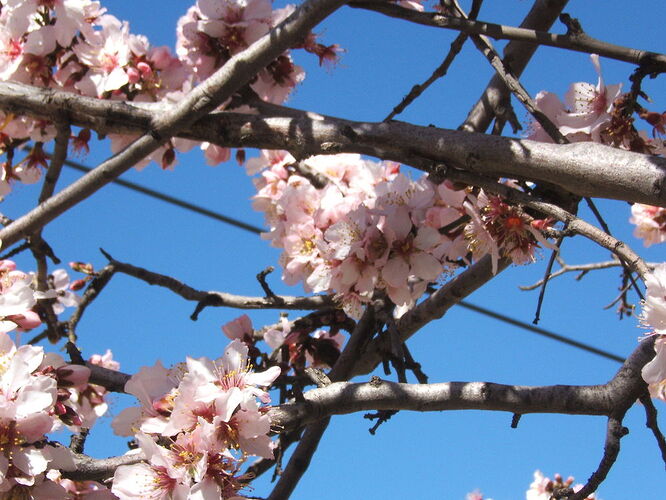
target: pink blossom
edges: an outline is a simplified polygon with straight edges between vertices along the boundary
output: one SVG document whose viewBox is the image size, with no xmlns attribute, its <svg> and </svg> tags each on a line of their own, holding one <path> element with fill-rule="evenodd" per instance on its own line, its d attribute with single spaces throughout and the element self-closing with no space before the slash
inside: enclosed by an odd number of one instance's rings
<svg viewBox="0 0 666 500">
<path fill-rule="evenodd" d="M 42 292 L 38 291 L 34 294 L 36 299 L 55 299 L 53 305 L 53 309 L 56 314 L 62 313 L 66 307 L 76 307 L 82 299 L 70 290 L 70 279 L 65 269 L 55 269 L 49 276 L 47 281 L 50 287 L 48 291 Z"/>
<path fill-rule="evenodd" d="M 659 207 L 634 203 L 631 209 L 632 216 L 630 217 L 629 222 L 635 225 L 634 236 L 643 239 L 644 246 L 648 247 L 654 244 L 666 241 L 666 209 Z"/>
<path fill-rule="evenodd" d="M 140 433 L 136 438 L 142 451 L 149 462 L 117 467 L 113 480 L 112 492 L 121 500 L 132 499 L 140 500 L 145 499 L 153 500 L 180 499 L 184 500 L 188 498 L 190 489 L 189 482 L 185 472 L 176 466 L 174 454 L 158 445 L 146 434 Z"/>
<path fill-rule="evenodd" d="M 125 387 L 126 392 L 135 396 L 141 402 L 141 407 L 130 407 L 120 412 L 112 422 L 112 427 L 115 433 L 121 436 L 130 436 L 140 429 L 144 432 L 153 433 L 161 433 L 167 423 L 167 418 L 173 407 L 173 399 L 175 395 L 175 390 L 183 375 L 177 370 L 164 368 L 159 360 L 153 367 L 144 367 L 128 381 Z"/>
<path fill-rule="evenodd" d="M 645 279 L 646 289 L 645 299 L 642 304 L 642 310 L 639 317 L 642 324 L 656 334 L 666 334 L 666 264 L 661 264 L 656 266 L 652 273 L 648 274 Z"/>
<path fill-rule="evenodd" d="M 652 397 L 660 399 L 666 402 L 666 335 L 659 335 L 655 341 L 654 348 L 656 353 L 655 357 L 644 366 L 641 372 L 643 380 L 648 384 L 648 388 Z"/>
<path fill-rule="evenodd" d="M 228 338 L 232 340 L 236 339 L 243 340 L 243 338 L 247 336 L 251 337 L 253 333 L 253 329 L 251 320 L 248 315 L 244 314 L 222 326 L 222 330 Z"/>
</svg>

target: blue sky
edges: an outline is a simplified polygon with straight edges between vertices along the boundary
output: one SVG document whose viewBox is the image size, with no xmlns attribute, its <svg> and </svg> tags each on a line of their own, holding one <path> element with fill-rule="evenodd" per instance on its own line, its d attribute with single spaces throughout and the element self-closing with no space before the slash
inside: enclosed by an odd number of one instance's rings
<svg viewBox="0 0 666 500">
<path fill-rule="evenodd" d="M 466 492 L 478 488 L 496 500 L 522 499 L 536 468 L 551 476 L 557 471 L 584 482 L 600 460 L 606 425 L 602 418 L 555 415 L 524 416 L 517 430 L 510 428 L 511 414 L 475 411 L 422 414 L 402 412 L 371 437 L 362 414 L 335 418 L 293 498 L 424 498 L 463 499 Z M 253 235 L 111 184 L 49 225 L 43 234 L 62 261 L 81 260 L 104 266 L 100 246 L 117 259 L 175 277 L 196 288 L 252 295 L 263 293 L 253 276 L 268 265 L 277 265 L 278 252 Z M 296 53 L 297 62 L 306 68 L 307 78 L 289 101 L 290 106 L 358 120 L 381 121 L 413 85 L 425 79 L 440 62 L 457 33 L 418 26 L 345 7 L 316 29 L 326 43 L 338 43 L 347 50 L 338 66 L 330 71 L 317 67 L 315 57 Z M 464 309 L 456 308 L 413 338 L 408 345 L 432 382 L 480 380 L 524 385 L 605 383 L 616 372 L 618 364 L 511 327 Z M 188 319 L 195 305 L 160 289 L 118 274 L 85 316 L 78 329 L 84 356 L 111 348 L 124 371 L 131 373 L 159 358 L 167 365 L 181 361 L 186 355 L 217 357 L 227 343 L 219 327 L 243 312 L 218 308 L 205 310 L 196 323 Z M 540 326 L 624 356 L 632 351 L 641 332 L 633 318 L 619 321 L 614 311 L 601 309 L 617 296 L 618 270 L 592 273 L 578 283 L 569 276 L 554 280 L 548 288 Z M 175 171 L 163 171 L 153 163 L 141 172 L 129 171 L 125 178 L 256 225 L 262 225 L 261 215 L 251 210 L 252 182 L 234 162 L 213 168 L 206 165 L 198 152 L 179 156 Z M 661 2 L 571 1 L 566 11 L 578 18 L 589 35 L 637 48 L 663 51 L 663 21 L 666 8 Z M 457 128 L 493 73 L 487 63 L 469 43 L 446 75 L 397 119 L 448 128 Z M 664 485 L 664 468 L 640 407 L 634 407 L 625 422 L 631 433 L 623 439 L 621 456 L 600 490 L 601 499 L 657 498 Z M 533 318 L 538 292 L 522 292 L 516 287 L 540 280 L 545 268 L 544 259 L 531 266 L 512 267 L 468 300 L 529 323 Z M 532 95 L 544 89 L 563 95 L 571 82 L 597 80 L 587 55 L 541 48 L 521 81 Z M 146 34 L 154 45 L 175 45 L 175 23 L 188 4 L 179 0 L 155 2 L 106 2 L 109 12 L 130 22 L 132 32 Z M 627 203 L 602 201 L 598 204 L 616 236 L 623 238 L 650 261 L 663 261 L 664 250 L 658 246 L 646 250 L 631 234 Z M 532 4 L 525 0 L 484 3 L 481 20 L 517 25 Z M 106 418 L 90 436 L 87 452 L 99 457 L 125 452 L 124 441 L 111 435 Z M 609 259 L 608 252 L 587 241 L 566 241 L 562 256 L 572 264 Z M 0 212 L 15 218 L 34 205 L 39 189 L 20 185 L 0 206 Z M 623 82 L 626 88 L 632 65 L 601 59 L 606 83 Z M 657 112 L 666 109 L 664 77 L 644 84 Z M 108 144 L 100 143 L 82 162 L 93 166 L 109 154 Z M 278 311 L 250 313 L 256 328 L 277 321 Z M 301 288 L 281 285 L 277 271 L 269 280 L 277 293 L 301 294 Z M 130 397 L 114 396 L 113 415 L 132 401 Z M 58 185 L 59 190 L 80 175 L 67 168 Z M 256 481 L 255 495 L 268 495 L 268 477 Z M 34 267 L 27 255 L 16 259 L 25 271 Z M 527 118 L 524 110 L 516 105 L 518 117 Z M 584 208 L 580 214 L 589 221 L 592 217 Z M 565 32 L 560 24 L 553 31 Z"/>
</svg>

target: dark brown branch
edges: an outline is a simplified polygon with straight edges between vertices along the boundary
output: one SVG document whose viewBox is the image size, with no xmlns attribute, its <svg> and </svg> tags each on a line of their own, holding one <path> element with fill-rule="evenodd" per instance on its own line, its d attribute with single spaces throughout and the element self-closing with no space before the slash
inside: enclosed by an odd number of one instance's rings
<svg viewBox="0 0 666 500">
<path fill-rule="evenodd" d="M 85 290 L 81 301 L 66 323 L 66 327 L 68 331 L 75 336 L 76 328 L 87 307 L 94 301 L 108 283 L 115 272 L 114 266 L 107 266 L 100 270 L 96 275 Z"/>
<path fill-rule="evenodd" d="M 400 334 L 400 340 L 405 341 L 428 323 L 440 318 L 452 307 L 493 278 L 491 258 L 486 256 L 436 291 L 429 297 L 404 314 L 397 322 L 397 328 Z M 371 372 L 381 361 L 384 353 L 391 349 L 386 344 L 387 340 L 382 337 L 371 341 L 365 353 L 357 363 L 354 369 L 354 375 L 366 374 Z M 507 259 L 501 259 L 498 266 L 498 273 L 505 269 L 511 262 Z"/>
<path fill-rule="evenodd" d="M 185 299 L 209 306 L 224 307 L 232 307 L 242 309 L 279 309 L 316 310 L 330 307 L 334 305 L 331 297 L 322 295 L 310 297 L 276 296 L 279 300 L 273 298 L 242 296 L 222 292 L 197 290 L 171 277 L 153 272 L 130 264 L 117 261 L 105 253 L 114 271 L 129 275 L 150 284 L 166 288 Z"/>
<path fill-rule="evenodd" d="M 502 116 L 499 112 L 504 110 L 508 101 L 509 91 L 498 76 L 494 74 L 478 101 L 472 108 L 460 129 L 468 131 L 483 132 L 487 130 L 494 118 Z M 535 0 L 530 10 L 520 25 L 521 28 L 543 31 L 549 30 L 567 4 L 569 0 Z M 511 62 L 511 68 L 515 77 L 520 77 L 538 47 L 535 43 L 519 41 L 510 41 L 505 48 L 503 55 L 503 60 Z"/>
<path fill-rule="evenodd" d="M 604 452 L 599 466 L 582 489 L 567 498 L 570 500 L 584 500 L 597 489 L 599 485 L 603 482 L 616 460 L 620 450 L 620 439 L 629 432 L 627 428 L 622 426 L 622 418 L 610 417 L 608 421 L 607 428 L 606 438 L 604 446 Z"/>
<path fill-rule="evenodd" d="M 652 401 L 648 391 L 639 398 L 644 407 L 646 415 L 646 425 L 652 432 L 657 442 L 661 455 L 663 461 L 666 465 L 666 439 L 659 428 L 657 417 L 657 410 Z"/>
<path fill-rule="evenodd" d="M 511 40 L 553 47 L 585 53 L 593 54 L 638 65 L 649 63 L 651 68 L 658 72 L 666 72 L 666 55 L 658 53 L 616 45 L 591 37 L 583 33 L 559 35 L 536 30 L 465 19 L 428 12 L 420 12 L 387 2 L 351 2 L 349 6 L 378 12 L 388 16 L 405 20 L 423 25 L 460 31 L 467 34 L 484 35 L 497 40 Z"/>
<path fill-rule="evenodd" d="M 465 42 L 468 38 L 467 34 L 461 32 L 451 44 L 449 51 L 442 62 L 433 72 L 430 77 L 420 84 L 414 85 L 408 94 L 393 109 L 387 116 L 384 121 L 392 120 L 396 116 L 401 113 L 413 102 L 428 88 L 436 81 L 446 75 L 449 68 L 461 50 Z"/>
<path fill-rule="evenodd" d="M 267 500 L 284 500 L 288 498 L 307 469 L 311 459 L 328 425 L 330 418 L 323 418 L 313 422 L 307 427 L 288 464 Z M 345 380 L 349 378 L 356 362 L 369 340 L 376 330 L 374 304 L 367 307 L 361 319 L 357 324 L 342 352 L 329 374 L 330 380 L 335 381 Z M 277 426 L 282 427 L 278 422 Z"/>
</svg>

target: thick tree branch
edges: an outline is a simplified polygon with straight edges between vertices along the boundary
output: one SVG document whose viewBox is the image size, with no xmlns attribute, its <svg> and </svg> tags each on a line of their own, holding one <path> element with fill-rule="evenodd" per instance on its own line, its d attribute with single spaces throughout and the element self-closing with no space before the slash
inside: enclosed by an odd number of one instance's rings
<svg viewBox="0 0 666 500">
<path fill-rule="evenodd" d="M 370 382 L 358 384 L 339 382 L 306 392 L 303 402 L 293 402 L 269 409 L 273 431 L 280 433 L 314 422 L 313 437 L 306 448 L 313 452 L 316 447 L 316 429 L 326 427 L 323 423 L 332 415 L 371 410 L 396 410 L 437 411 L 471 409 L 517 413 L 554 413 L 592 415 L 622 416 L 646 390 L 646 385 L 641 376 L 641 368 L 655 356 L 653 336 L 642 341 L 611 380 L 606 385 L 525 387 L 481 382 L 454 382 L 435 384 L 402 384 L 374 379 Z M 67 472 L 67 477 L 81 479 L 109 478 L 116 466 L 140 461 L 140 454 L 106 459 L 94 459 L 84 456 L 76 457 L 77 471 Z M 124 385 L 128 375 L 88 364 L 92 371 L 91 382 L 108 387 Z M 357 341 L 348 343 L 355 349 L 364 343 L 375 325 L 368 316 L 359 322 L 356 332 L 364 332 Z M 338 377 L 348 378 L 347 362 L 343 360 Z M 307 463 L 299 462 L 297 468 L 307 467 Z M 312 456 L 309 450 L 303 457 Z"/>
<path fill-rule="evenodd" d="M 589 36 L 585 34 L 557 34 L 519 27 L 515 27 L 480 21 L 470 20 L 429 12 L 421 12 L 403 7 L 393 3 L 383 2 L 372 2 L 354 1 L 348 6 L 378 12 L 388 16 L 405 20 L 422 25 L 455 30 L 463 32 L 467 34 L 484 35 L 497 40 L 511 40 L 553 47 L 591 54 L 596 54 L 605 57 L 639 65 L 646 64 L 655 71 L 666 72 L 666 55 L 612 44 Z"/>
<path fill-rule="evenodd" d="M 94 170 L 0 231 L 0 238 L 7 247 L 27 237 L 67 210 L 92 194 L 154 151 L 179 132 L 212 111 L 284 51 L 303 40 L 314 26 L 344 4 L 344 0 L 308 0 L 294 11 L 289 17 L 246 49 L 232 57 L 208 79 L 194 89 L 178 104 L 168 107 L 164 113 L 155 116 L 151 123 L 150 130 L 125 149 L 104 162 Z"/>
<path fill-rule="evenodd" d="M 606 415 L 612 411 L 604 386 L 554 386 L 532 387 L 514 386 L 481 382 L 456 382 L 429 384 L 404 384 L 376 379 L 365 383 L 338 382 L 324 388 L 313 389 L 304 394 L 305 402 L 294 402 L 269 410 L 275 430 L 290 430 L 299 425 L 316 421 L 330 416 L 372 410 L 400 410 L 425 411 L 464 410 L 478 409 L 516 413 L 552 413 L 598 415 Z"/>
<path fill-rule="evenodd" d="M 305 402 L 295 402 L 271 409 L 269 413 L 276 430 L 289 429 L 307 422 L 314 421 L 334 415 L 371 410 L 396 410 L 437 411 L 471 409 L 478 409 L 516 413 L 551 413 L 622 416 L 645 390 L 646 385 L 641 376 L 641 368 L 654 357 L 653 338 L 642 341 L 611 380 L 606 385 L 582 386 L 563 385 L 536 387 L 514 386 L 481 382 L 454 382 L 435 384 L 402 384 L 375 379 L 364 384 L 335 383 L 323 388 L 314 389 L 304 394 Z"/>
<path fill-rule="evenodd" d="M 403 315 L 397 322 L 397 329 L 403 342 L 408 339 L 429 322 L 439 319 L 452 307 L 493 278 L 491 257 L 486 256 L 440 288 Z M 382 361 L 383 354 L 391 348 L 387 344 L 387 339 L 382 337 L 372 340 L 363 356 L 354 366 L 353 376 L 370 373 Z M 504 270 L 511 262 L 507 259 L 501 259 L 498 266 L 498 272 Z"/>
<path fill-rule="evenodd" d="M 63 477 L 73 480 L 91 480 L 102 481 L 112 476 L 117 468 L 122 465 L 131 465 L 145 460 L 145 456 L 140 452 L 103 459 L 95 459 L 86 455 L 75 455 L 75 459 L 76 471 L 63 471 Z"/>
<path fill-rule="evenodd" d="M 211 142 L 223 146 L 289 150 L 300 156 L 346 152 L 359 153 L 396 161 L 429 171 L 433 160 L 483 175 L 550 183 L 577 195 L 615 199 L 666 207 L 666 158 L 635 153 L 588 142 L 562 145 L 413 125 L 401 122 L 374 123 L 353 121 L 285 108 L 271 107 L 290 115 L 267 117 L 221 112 L 208 115 L 183 131 L 181 137 Z M 48 118 L 67 101 L 74 125 L 121 133 L 137 133 L 148 128 L 151 120 L 164 109 L 161 104 L 143 105 L 102 101 L 18 84 L 0 83 L 0 109 Z M 0 232 L 6 246 L 15 243 L 20 236 L 11 224 Z"/>
</svg>

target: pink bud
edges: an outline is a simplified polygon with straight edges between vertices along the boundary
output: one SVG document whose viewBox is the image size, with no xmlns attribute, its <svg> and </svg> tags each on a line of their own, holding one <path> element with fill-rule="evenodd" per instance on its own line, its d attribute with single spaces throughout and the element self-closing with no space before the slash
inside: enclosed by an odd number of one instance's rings
<svg viewBox="0 0 666 500">
<path fill-rule="evenodd" d="M 144 78 L 149 75 L 152 74 L 152 69 L 150 65 L 145 62 L 141 62 L 137 63 L 136 67 Z"/>
<path fill-rule="evenodd" d="M 85 286 L 87 280 L 83 279 L 79 279 L 71 282 L 69 286 L 69 289 L 73 291 L 77 291 L 81 289 Z"/>
<path fill-rule="evenodd" d="M 9 260 L 4 260 L 0 261 L 0 271 L 13 271 L 16 269 L 16 265 L 13 261 Z"/>
<path fill-rule="evenodd" d="M 25 331 L 33 329 L 41 324 L 41 320 L 36 312 L 32 311 L 26 311 L 22 314 L 15 315 L 5 318 L 16 323 L 21 330 Z"/>
<path fill-rule="evenodd" d="M 128 77 L 129 81 L 129 83 L 134 84 L 138 83 L 141 77 L 140 73 L 139 72 L 136 68 L 131 67 L 126 69 L 126 73 Z"/>
</svg>

